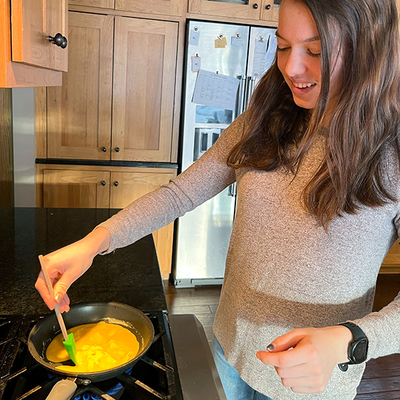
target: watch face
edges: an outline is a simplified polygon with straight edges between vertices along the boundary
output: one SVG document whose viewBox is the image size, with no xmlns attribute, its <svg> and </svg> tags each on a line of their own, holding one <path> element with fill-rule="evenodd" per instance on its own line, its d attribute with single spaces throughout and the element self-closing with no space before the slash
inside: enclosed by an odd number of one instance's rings
<svg viewBox="0 0 400 400">
<path fill-rule="evenodd" d="M 360 340 L 355 343 L 352 349 L 352 361 L 355 363 L 361 363 L 365 361 L 367 357 L 368 344 L 368 340 L 366 338 Z"/>
</svg>

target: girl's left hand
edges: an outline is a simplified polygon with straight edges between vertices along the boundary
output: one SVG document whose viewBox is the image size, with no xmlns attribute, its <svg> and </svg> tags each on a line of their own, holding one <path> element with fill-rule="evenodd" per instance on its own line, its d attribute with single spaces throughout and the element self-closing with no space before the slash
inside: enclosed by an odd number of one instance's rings
<svg viewBox="0 0 400 400">
<path fill-rule="evenodd" d="M 350 330 L 343 326 L 339 325 L 325 328 L 313 328 L 295 329 L 275 339 L 268 348 L 268 351 L 261 351 L 257 352 L 257 357 L 266 364 L 274 366 L 276 371 L 281 378 L 283 385 L 291 388 L 294 393 L 319 393 L 325 390 L 334 368 L 341 363 L 347 362 L 347 352 L 349 344 L 352 340 L 352 334 Z"/>
</svg>

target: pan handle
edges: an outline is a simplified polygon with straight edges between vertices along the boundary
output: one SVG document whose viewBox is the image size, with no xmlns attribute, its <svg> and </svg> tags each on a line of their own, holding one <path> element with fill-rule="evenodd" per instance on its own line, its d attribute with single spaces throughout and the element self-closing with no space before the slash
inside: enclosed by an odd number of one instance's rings
<svg viewBox="0 0 400 400">
<path fill-rule="evenodd" d="M 75 380 L 76 379 L 72 380 L 64 379 L 66 380 L 61 380 L 56 383 L 53 387 L 46 400 L 67 400 L 71 399 L 77 388 L 77 383 L 76 385 Z"/>
</svg>

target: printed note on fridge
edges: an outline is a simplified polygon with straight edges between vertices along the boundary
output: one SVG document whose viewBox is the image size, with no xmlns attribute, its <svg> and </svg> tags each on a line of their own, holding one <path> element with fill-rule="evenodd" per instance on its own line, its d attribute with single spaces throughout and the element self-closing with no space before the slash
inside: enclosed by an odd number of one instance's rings
<svg viewBox="0 0 400 400">
<path fill-rule="evenodd" d="M 196 81 L 192 101 L 194 103 L 229 110 L 235 110 L 236 104 L 238 86 L 240 81 L 236 78 L 203 70 L 199 70 Z"/>
</svg>

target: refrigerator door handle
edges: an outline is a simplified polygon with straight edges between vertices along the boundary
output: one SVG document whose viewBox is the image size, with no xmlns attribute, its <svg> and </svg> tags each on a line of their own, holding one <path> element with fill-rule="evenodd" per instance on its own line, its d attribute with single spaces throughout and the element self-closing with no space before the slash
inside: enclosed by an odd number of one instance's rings
<svg viewBox="0 0 400 400">
<path fill-rule="evenodd" d="M 237 193 L 237 183 L 235 182 L 229 186 L 228 191 L 228 195 L 232 197 L 236 197 Z"/>
<path fill-rule="evenodd" d="M 248 77 L 247 80 L 248 80 L 247 85 L 247 89 L 245 105 L 245 109 L 247 109 L 248 106 L 252 95 L 254 90 L 255 83 L 256 77 Z"/>
<path fill-rule="evenodd" d="M 243 113 L 245 104 L 246 88 L 246 76 L 240 76 L 238 77 L 239 81 L 239 89 L 238 93 L 239 97 L 237 104 L 236 117 Z"/>
</svg>

